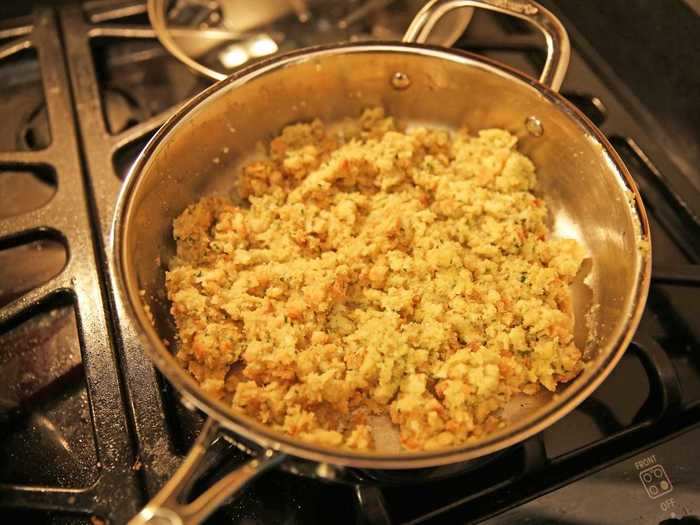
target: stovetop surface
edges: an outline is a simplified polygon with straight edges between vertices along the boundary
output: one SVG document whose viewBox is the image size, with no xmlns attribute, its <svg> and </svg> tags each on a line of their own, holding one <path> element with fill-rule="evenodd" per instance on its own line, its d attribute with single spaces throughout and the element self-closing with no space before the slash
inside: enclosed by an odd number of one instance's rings
<svg viewBox="0 0 700 525">
<path fill-rule="evenodd" d="M 208 85 L 164 52 L 145 23 L 143 11 L 118 12 L 125 0 L 95 0 L 81 4 L 67 0 L 0 23 L 0 91 L 3 126 L 0 132 L 0 378 L 0 512 L 9 522 L 54 523 L 122 523 L 132 516 L 175 470 L 202 425 L 202 417 L 183 407 L 146 358 L 109 286 L 111 261 L 105 248 L 117 190 L 132 160 L 175 106 Z M 668 43 L 654 33 L 630 43 L 636 24 L 649 23 L 642 7 L 627 20 L 610 6 L 625 2 L 591 2 L 589 12 L 569 1 L 557 4 L 574 43 L 571 68 L 561 91 L 605 132 L 630 169 L 649 208 L 654 246 L 654 276 L 648 305 L 633 344 L 605 383 L 575 411 L 536 437 L 506 451 L 482 468 L 442 480 L 358 488 L 299 477 L 280 471 L 266 474 L 234 503 L 225 506 L 210 519 L 212 523 L 426 522 L 549 523 L 655 523 L 700 513 L 700 459 L 693 451 L 700 432 L 700 313 L 695 306 L 700 275 L 700 199 L 697 154 L 698 120 L 689 116 L 696 102 L 680 79 L 697 82 L 697 73 L 665 61 L 660 48 Z M 517 22 L 478 12 L 458 46 L 506 62 L 535 76 L 544 59 L 539 37 Z M 631 65 L 663 62 L 667 79 L 648 77 L 645 84 L 621 66 L 625 53 L 635 53 Z M 676 42 L 698 21 L 684 2 L 667 2 L 666 20 L 679 21 Z M 605 38 L 591 39 L 599 27 L 620 27 L 620 42 L 612 32 Z M 244 454 L 230 449 L 228 464 L 244 461 Z M 678 43 L 674 51 L 699 56 Z M 646 16 L 654 16 L 654 2 Z"/>
</svg>

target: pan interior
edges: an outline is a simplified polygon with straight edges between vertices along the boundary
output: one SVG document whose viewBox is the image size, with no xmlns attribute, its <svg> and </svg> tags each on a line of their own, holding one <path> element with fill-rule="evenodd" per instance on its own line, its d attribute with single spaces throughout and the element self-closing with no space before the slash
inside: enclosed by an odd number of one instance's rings
<svg viewBox="0 0 700 525">
<path fill-rule="evenodd" d="M 164 273 L 174 252 L 171 224 L 184 208 L 205 195 L 232 189 L 237 166 L 253 156 L 257 143 L 269 141 L 287 124 L 319 118 L 328 123 L 358 116 L 364 108 L 380 105 L 404 123 L 476 130 L 495 127 L 507 129 L 519 138 L 519 149 L 535 162 L 538 178 L 536 192 L 548 203 L 553 235 L 578 239 L 586 248 L 590 257 L 573 288 L 576 317 L 577 343 L 586 348 L 587 366 L 582 375 L 556 393 L 517 399 L 505 410 L 508 428 L 487 438 L 490 443 L 517 441 L 557 413 L 569 397 L 598 378 L 620 357 L 619 341 L 627 332 L 640 296 L 640 281 L 645 262 L 638 248 L 640 222 L 624 177 L 607 151 L 578 118 L 553 95 L 544 95 L 533 83 L 512 76 L 495 67 L 465 56 L 426 48 L 386 45 L 363 46 L 359 45 L 315 51 L 259 66 L 214 88 L 212 92 L 178 116 L 158 134 L 132 172 L 122 218 L 123 271 L 131 306 L 145 326 L 145 304 L 151 311 L 158 340 L 151 341 L 160 369 L 174 366 L 161 341 L 168 341 L 171 352 L 177 342 L 165 292 Z M 544 132 L 539 137 L 529 133 L 526 123 L 532 116 L 540 122 Z M 396 72 L 407 76 L 410 85 L 396 89 L 391 82 Z M 241 422 L 246 418 L 230 414 L 231 419 Z M 479 442 L 471 447 L 478 456 Z M 244 422 L 255 429 L 257 423 Z"/>
</svg>

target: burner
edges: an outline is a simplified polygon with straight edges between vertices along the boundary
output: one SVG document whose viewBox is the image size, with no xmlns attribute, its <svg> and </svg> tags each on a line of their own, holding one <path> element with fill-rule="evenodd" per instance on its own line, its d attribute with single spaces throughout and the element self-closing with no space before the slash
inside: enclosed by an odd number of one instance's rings
<svg viewBox="0 0 700 525">
<path fill-rule="evenodd" d="M 21 150 L 38 150 L 47 148 L 51 141 L 48 118 L 48 114 L 45 103 L 42 103 L 28 115 L 27 121 L 21 129 L 19 134 L 17 147 Z"/>
<path fill-rule="evenodd" d="M 97 72 L 100 89 L 100 96 L 106 131 L 113 136 L 118 137 L 153 121 L 178 104 L 186 100 L 205 87 L 207 83 L 194 75 L 185 67 L 163 50 L 154 39 L 130 38 L 123 40 L 114 37 L 94 39 L 92 47 L 95 63 L 99 65 Z M 113 169 L 119 178 L 123 178 L 135 158 L 152 134 L 147 130 L 144 135 L 137 137 L 135 141 L 128 140 L 113 153 Z M 124 34 L 132 34 L 127 29 Z"/>
<path fill-rule="evenodd" d="M 23 150 L 36 150 L 45 149 L 49 144 L 51 140 L 42 85 L 42 81 L 37 54 L 33 49 L 24 49 L 7 59 L 0 62 L 0 95 L 6 107 L 12 108 L 12 112 L 7 112 L 6 118 L 3 122 L 3 130 L 0 134 L 0 150 L 8 151 L 16 149 Z"/>
<path fill-rule="evenodd" d="M 113 168 L 116 175 L 121 179 L 125 178 L 131 165 L 153 135 L 155 130 L 122 147 L 115 152 L 113 158 Z"/>
<path fill-rule="evenodd" d="M 147 110 L 139 105 L 138 101 L 126 91 L 118 87 L 106 87 L 103 92 L 102 101 L 108 130 L 112 134 L 117 134 L 146 120 L 149 116 Z"/>
<path fill-rule="evenodd" d="M 103 110 L 108 132 L 112 135 L 116 135 L 168 109 L 192 96 L 206 85 L 170 56 L 153 40 L 132 39 L 125 41 L 112 38 L 97 39 L 93 45 L 95 63 L 100 65 L 98 72 Z"/>
</svg>

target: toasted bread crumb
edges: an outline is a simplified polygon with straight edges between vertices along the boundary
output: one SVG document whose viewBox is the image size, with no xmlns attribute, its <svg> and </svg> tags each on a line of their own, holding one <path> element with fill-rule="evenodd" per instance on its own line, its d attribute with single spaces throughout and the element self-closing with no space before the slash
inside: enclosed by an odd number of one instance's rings
<svg viewBox="0 0 700 525">
<path fill-rule="evenodd" d="M 573 239 L 551 239 L 546 224 L 547 206 L 531 192 L 537 180 L 533 163 L 516 149 L 516 138 L 503 129 L 485 129 L 476 134 L 421 128 L 404 131 L 378 107 L 332 132 L 319 121 L 288 126 L 267 147 L 267 158 L 243 166 L 238 179 L 238 191 L 251 205 L 242 209 L 223 197 L 206 197 L 186 209 L 173 223 L 178 252 L 165 281 L 179 335 L 178 359 L 209 394 L 228 401 L 235 409 L 300 439 L 319 444 L 366 450 L 374 448 L 367 418 L 385 414 L 397 425 L 404 450 L 428 450 L 450 447 L 477 439 L 503 426 L 497 414 L 515 393 L 535 394 L 543 387 L 553 392 L 558 382 L 571 380 L 582 368 L 581 352 L 573 342 L 573 318 L 569 286 L 584 259 L 584 249 Z"/>
</svg>

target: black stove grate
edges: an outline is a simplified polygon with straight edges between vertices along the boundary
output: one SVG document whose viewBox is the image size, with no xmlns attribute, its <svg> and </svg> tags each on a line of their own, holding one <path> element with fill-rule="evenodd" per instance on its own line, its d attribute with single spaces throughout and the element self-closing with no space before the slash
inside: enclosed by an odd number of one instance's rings
<svg viewBox="0 0 700 525">
<path fill-rule="evenodd" d="M 85 478 L 97 480 L 78 488 L 10 483 L 0 486 L 0 507 L 13 509 L 13 518 L 55 523 L 79 521 L 95 516 L 121 524 L 174 472 L 201 425 L 202 417 L 183 407 L 147 359 L 124 312 L 111 293 L 112 264 L 107 247 L 112 214 L 121 179 L 141 147 L 178 104 L 206 85 L 164 53 L 145 23 L 143 5 L 134 2 L 94 0 L 83 5 L 70 3 L 55 10 L 43 9 L 0 30 L 1 60 L 30 48 L 37 51 L 52 139 L 47 149 L 0 153 L 0 170 L 42 171 L 52 174 L 56 192 L 48 204 L 13 218 L 0 218 L 0 249 L 31 240 L 58 240 L 70 253 L 64 270 L 0 310 L 0 333 L 14 331 L 22 321 L 48 310 L 73 309 L 81 352 L 66 374 L 78 392 L 84 382 L 95 450 Z M 574 46 L 571 67 L 562 92 L 606 133 L 634 175 L 649 209 L 654 243 L 654 274 L 649 304 L 633 344 L 605 384 L 575 411 L 543 433 L 500 455 L 486 468 L 445 480 L 399 486 L 350 488 L 297 477 L 279 471 L 259 480 L 236 504 L 225 506 L 211 521 L 315 523 L 334 515 L 339 523 L 370 522 L 479 521 L 627 457 L 659 441 L 670 438 L 700 422 L 700 319 L 694 304 L 699 279 L 700 196 L 662 148 L 643 106 L 568 22 Z M 518 23 L 478 12 L 459 46 L 507 62 L 535 76 L 543 60 L 539 39 Z M 337 515 L 354 502 L 357 512 Z M 242 454 L 232 450 L 232 462 L 244 460 Z M 32 145 L 44 135 L 34 132 Z"/>
<path fill-rule="evenodd" d="M 132 468 L 134 454 L 123 401 L 115 350 L 110 333 L 105 294 L 80 156 L 69 85 L 57 17 L 52 9 L 38 9 L 31 17 L 0 29 L 0 39 L 6 40 L 0 49 L 0 59 L 11 60 L 26 49 L 35 52 L 41 74 L 43 97 L 50 131 L 45 143 L 29 140 L 26 148 L 0 153 L 0 178 L 12 173 L 51 174 L 44 178 L 56 188 L 46 203 L 19 215 L 0 218 L 0 250 L 49 239 L 60 244 L 69 255 L 61 271 L 0 307 L 0 330 L 3 334 L 2 358 L 3 381 L 11 382 L 20 373 L 25 373 L 14 389 L 3 391 L 2 419 L 3 483 L 0 487 L 0 505 L 24 509 L 41 509 L 87 516 L 108 517 L 122 523 L 138 509 L 141 496 L 136 475 Z M 79 346 L 51 346 L 51 338 L 63 331 L 73 334 Z M 28 342 L 37 352 L 12 355 L 18 346 L 7 339 L 12 332 L 20 334 L 20 342 Z M 54 447 L 52 457 L 39 457 L 30 445 L 48 444 Z M 44 334 L 43 338 L 26 341 L 22 333 L 32 323 L 36 324 L 30 332 Z M 52 412 L 61 407 L 66 420 L 63 429 L 54 425 L 62 419 Z M 33 511 L 26 510 L 19 514 L 35 521 Z M 30 369 L 14 370 L 13 364 L 28 365 Z M 64 361 L 55 355 L 64 351 Z M 16 448 L 7 446 L 18 440 Z M 69 458 L 79 462 L 70 466 Z"/>
</svg>

